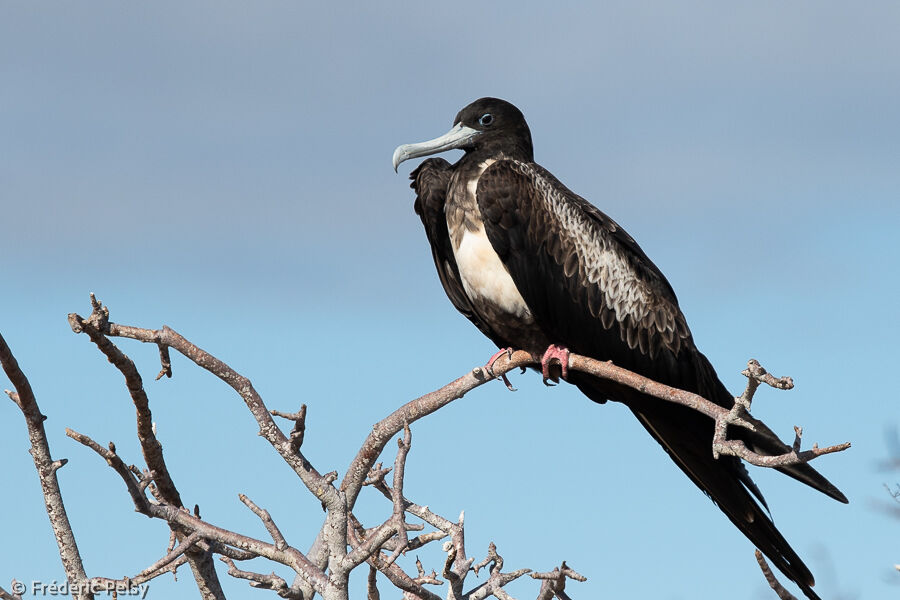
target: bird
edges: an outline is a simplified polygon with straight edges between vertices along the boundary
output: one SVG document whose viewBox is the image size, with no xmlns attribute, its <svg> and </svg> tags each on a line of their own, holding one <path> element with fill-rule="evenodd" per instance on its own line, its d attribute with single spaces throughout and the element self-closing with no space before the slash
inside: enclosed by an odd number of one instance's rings
<svg viewBox="0 0 900 600">
<path fill-rule="evenodd" d="M 811 600 L 817 600 L 813 575 L 774 524 L 763 496 L 739 458 L 712 455 L 713 420 L 686 407 L 661 401 L 633 389 L 580 372 L 566 372 L 569 352 L 612 363 L 664 384 L 693 392 L 729 410 L 736 401 L 720 380 L 708 359 L 698 350 L 670 282 L 622 227 L 535 162 L 531 132 L 520 109 L 505 100 L 488 97 L 476 100 L 459 111 L 449 132 L 432 140 L 398 146 L 391 158 L 395 172 L 404 161 L 457 149 L 465 152 L 455 164 L 436 156 L 423 161 L 409 174 L 416 197 L 414 207 L 422 222 L 442 287 L 455 308 L 501 349 L 523 349 L 540 358 L 544 380 L 562 377 L 598 404 L 612 400 L 624 404 L 675 463 L 758 549 Z M 763 424 L 755 433 L 743 428 L 731 435 L 759 454 L 778 455 L 791 449 Z M 777 468 L 781 472 L 841 502 L 849 502 L 842 492 L 807 463 Z"/>
</svg>

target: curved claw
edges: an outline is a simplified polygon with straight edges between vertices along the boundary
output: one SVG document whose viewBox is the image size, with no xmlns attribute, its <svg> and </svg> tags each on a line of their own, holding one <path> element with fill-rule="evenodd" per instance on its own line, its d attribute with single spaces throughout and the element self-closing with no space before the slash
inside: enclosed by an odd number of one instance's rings
<svg viewBox="0 0 900 600">
<path fill-rule="evenodd" d="M 565 347 L 553 344 L 548 347 L 541 360 L 543 383 L 548 386 L 552 385 L 547 382 L 552 380 L 554 384 L 558 383 L 558 376 L 550 374 L 550 370 L 552 361 L 556 360 L 560 366 L 562 379 L 567 379 L 569 362 L 569 350 Z"/>
<path fill-rule="evenodd" d="M 511 347 L 500 350 L 491 357 L 485 367 L 486 371 L 491 378 L 497 378 L 498 376 L 494 374 L 493 367 L 494 363 L 502 356 L 506 353 L 507 358 L 511 358 L 513 353 L 513 348 Z M 510 391 L 517 391 L 517 388 L 513 387 L 505 373 L 499 376 Z"/>
<path fill-rule="evenodd" d="M 504 349 L 500 349 L 498 352 L 491 356 L 485 367 L 486 371 L 492 378 L 497 377 L 493 371 L 493 366 L 496 361 L 502 356 L 506 354 L 508 359 L 512 357 L 513 349 L 510 347 Z"/>
</svg>

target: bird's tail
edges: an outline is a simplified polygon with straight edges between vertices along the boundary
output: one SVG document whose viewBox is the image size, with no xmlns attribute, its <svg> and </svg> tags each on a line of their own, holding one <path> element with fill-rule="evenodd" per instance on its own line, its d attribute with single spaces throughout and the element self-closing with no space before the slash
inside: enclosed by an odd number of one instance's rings
<svg viewBox="0 0 900 600">
<path fill-rule="evenodd" d="M 686 407 L 670 403 L 630 390 L 617 389 L 611 393 L 609 382 L 578 375 L 569 378 L 589 397 L 601 403 L 610 397 L 622 401 L 629 407 L 641 423 L 689 478 L 706 493 L 734 524 L 778 569 L 799 586 L 810 600 L 821 600 L 812 589 L 814 582 L 813 575 L 776 527 L 764 508 L 765 502 L 740 460 L 733 457 L 714 458 L 712 452 L 713 422 L 709 418 Z M 799 476 L 793 472 L 787 473 L 818 489 L 822 489 L 821 480 L 836 491 L 830 483 L 810 468 L 817 478 L 809 478 L 807 470 L 801 470 Z M 754 500 L 754 495 L 763 505 Z"/>
</svg>

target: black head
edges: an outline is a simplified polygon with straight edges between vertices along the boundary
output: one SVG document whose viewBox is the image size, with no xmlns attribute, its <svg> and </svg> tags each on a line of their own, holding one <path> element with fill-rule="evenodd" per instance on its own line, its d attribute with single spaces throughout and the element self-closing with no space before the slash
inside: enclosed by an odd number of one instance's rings
<svg viewBox="0 0 900 600">
<path fill-rule="evenodd" d="M 486 97 L 474 101 L 459 112 L 454 121 L 454 125 L 461 124 L 480 132 L 481 134 L 472 138 L 471 149 L 489 148 L 509 155 L 514 158 L 521 158 L 529 161 L 533 160 L 533 150 L 530 130 L 521 111 L 514 105 L 501 99 Z"/>
<path fill-rule="evenodd" d="M 447 134 L 426 142 L 402 145 L 395 150 L 393 160 L 395 170 L 400 163 L 411 158 L 430 155 L 452 149 L 462 149 L 468 154 L 477 154 L 479 158 L 494 156 L 501 153 L 510 158 L 528 161 L 533 161 L 533 150 L 530 130 L 520 110 L 510 103 L 496 98 L 482 98 L 473 102 L 461 110 L 455 118 L 453 127 Z"/>
</svg>

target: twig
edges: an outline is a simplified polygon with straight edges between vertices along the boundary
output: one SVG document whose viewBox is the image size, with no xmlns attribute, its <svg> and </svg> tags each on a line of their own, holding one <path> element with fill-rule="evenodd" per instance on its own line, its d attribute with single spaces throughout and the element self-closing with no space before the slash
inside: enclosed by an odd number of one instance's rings
<svg viewBox="0 0 900 600">
<path fill-rule="evenodd" d="M 385 476 L 392 470 L 392 467 L 386 467 L 382 468 L 382 463 L 378 462 L 371 468 L 367 478 L 363 481 L 363 486 L 372 486 L 377 487 L 381 486 L 387 489 L 384 480 Z"/>
<path fill-rule="evenodd" d="M 748 363 L 748 368 L 741 373 L 748 378 L 747 387 L 740 397 L 735 398 L 735 404 L 731 409 L 715 417 L 713 444 L 713 454 L 717 458 L 721 455 L 736 456 L 756 466 L 775 468 L 809 462 L 819 456 L 845 450 L 852 446 L 849 442 L 822 448 L 816 444 L 809 450 L 800 452 L 800 441 L 803 429 L 795 426 L 795 441 L 782 455 L 762 455 L 752 451 L 740 440 L 727 440 L 727 428 L 732 424 L 742 425 L 749 416 L 750 406 L 758 386 L 763 383 L 777 389 L 788 390 L 793 388 L 793 380 L 788 377 L 775 378 L 770 374 L 755 360 L 751 359 Z"/>
<path fill-rule="evenodd" d="M 219 559 L 228 566 L 228 574 L 234 577 L 249 580 L 251 587 L 273 590 L 281 597 L 296 600 L 304 600 L 303 596 L 296 590 L 292 589 L 283 578 L 277 576 L 274 572 L 270 574 L 261 574 L 238 569 L 234 563 L 230 558 L 224 556 Z"/>
<path fill-rule="evenodd" d="M 85 333 L 98 348 L 121 373 L 125 379 L 127 388 L 135 406 L 138 438 L 148 468 L 156 473 L 155 482 L 163 498 L 168 503 L 183 507 L 180 495 L 168 470 L 163 454 L 162 446 L 156 436 L 148 397 L 144 389 L 142 379 L 133 361 L 105 336 L 109 326 L 109 311 L 91 294 L 92 313 L 86 320 L 74 314 L 69 314 L 69 321 L 73 331 Z"/>
<path fill-rule="evenodd" d="M 388 564 L 393 563 L 400 555 L 406 551 L 409 545 L 409 539 L 405 517 L 405 506 L 403 500 L 403 490 L 406 460 L 411 446 L 411 431 L 408 424 L 404 424 L 404 436 L 398 440 L 398 450 L 394 465 L 392 500 L 393 506 L 392 518 L 397 530 L 397 546 L 393 553 L 388 560 Z"/>
<path fill-rule="evenodd" d="M 305 432 L 305 423 L 307 408 L 306 404 L 302 404 L 298 413 L 286 413 L 276 410 L 269 410 L 270 414 L 293 421 L 294 426 L 290 434 L 290 445 L 293 451 L 297 452 L 303 443 Z"/>
<path fill-rule="evenodd" d="M 481 600 L 492 595 L 502 600 L 510 597 L 503 589 L 504 586 L 525 574 L 531 572 L 531 569 L 520 569 L 507 573 L 502 573 L 503 560 L 501 556 L 497 553 L 495 544 L 492 541 L 489 545 L 488 554 L 486 558 L 474 568 L 476 575 L 479 569 L 491 563 L 490 575 L 486 583 L 466 595 L 469 600 Z"/>
<path fill-rule="evenodd" d="M 137 510 L 143 514 L 148 514 L 151 510 L 150 502 L 145 494 L 146 485 L 149 481 L 149 471 L 144 480 L 132 471 L 116 453 L 114 444 L 110 443 L 108 448 L 104 448 L 91 438 L 72 429 L 66 428 L 66 435 L 94 451 L 106 460 L 107 464 L 115 470 L 123 480 Z"/>
<path fill-rule="evenodd" d="M 502 570 L 503 560 L 496 551 L 496 546 L 493 541 L 491 541 L 488 548 L 488 552 L 485 559 L 473 566 L 473 570 L 476 575 L 477 576 L 480 569 L 486 567 L 489 563 L 493 563 L 492 570 Z"/>
<path fill-rule="evenodd" d="M 415 579 L 417 583 L 421 584 L 442 585 L 443 583 L 437 576 L 436 572 L 433 569 L 430 575 L 426 573 L 422 564 L 417 556 L 415 565 L 416 564 L 418 575 Z"/>
<path fill-rule="evenodd" d="M 187 563 L 187 558 L 184 553 L 203 538 L 197 532 L 184 538 L 179 545 L 171 550 L 162 558 L 133 577 L 128 577 L 121 579 L 113 579 L 102 577 L 91 578 L 90 583 L 93 589 L 104 589 L 108 591 L 130 589 L 134 586 L 142 584 L 168 572 L 175 572 L 178 566 Z"/>
<path fill-rule="evenodd" d="M 530 576 L 534 579 L 542 580 L 542 585 L 536 600 L 550 600 L 554 597 L 564 600 L 569 600 L 569 596 L 565 592 L 566 579 L 572 579 L 583 583 L 587 578 L 568 567 L 564 560 L 562 565 L 550 572 L 542 573 L 531 573 Z"/>
<path fill-rule="evenodd" d="M 403 571 L 396 563 L 390 565 L 386 564 L 386 559 L 380 552 L 376 551 L 370 555 L 365 559 L 368 564 L 382 572 L 394 586 L 406 594 L 412 594 L 414 598 L 425 600 L 441 600 L 440 597 L 426 589 Z M 361 541 L 355 529 L 351 528 L 348 534 L 351 543 L 355 546 L 359 546 Z"/>
<path fill-rule="evenodd" d="M 756 559 L 762 572 L 764 575 L 767 582 L 771 588 L 781 600 L 797 600 L 795 596 L 793 595 L 781 585 L 771 570 L 764 558 L 761 552 L 757 549 L 755 552 Z"/>
<path fill-rule="evenodd" d="M 272 537 L 276 547 L 280 550 L 286 549 L 288 545 L 283 535 L 271 517 L 270 513 L 266 510 L 259 507 L 244 494 L 239 494 L 239 499 L 253 512 L 258 516 Z"/>
<path fill-rule="evenodd" d="M 158 346 L 161 365 L 161 370 L 155 379 L 158 380 L 164 376 L 171 378 L 173 374 L 172 369 L 168 346 L 167 346 L 161 344 Z"/>
</svg>

